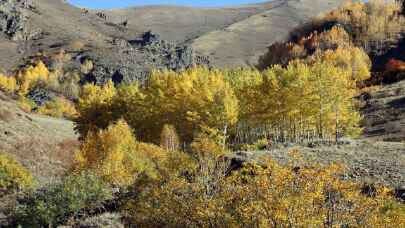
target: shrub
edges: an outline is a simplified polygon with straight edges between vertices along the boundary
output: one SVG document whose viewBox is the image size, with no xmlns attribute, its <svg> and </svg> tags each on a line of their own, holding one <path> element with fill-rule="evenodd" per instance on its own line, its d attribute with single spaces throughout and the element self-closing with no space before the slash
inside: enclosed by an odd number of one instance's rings
<svg viewBox="0 0 405 228">
<path fill-rule="evenodd" d="M 62 182 L 47 187 L 27 194 L 18 200 L 18 204 L 12 213 L 11 217 L 15 226 L 20 225 L 24 227 L 55 227 L 64 223 L 71 217 L 77 216 L 80 211 L 84 209 L 96 209 L 101 207 L 105 201 L 112 199 L 112 193 L 108 185 L 107 185 L 96 176 L 90 173 L 84 172 L 82 173 L 65 177 Z"/>
<path fill-rule="evenodd" d="M 242 150 L 251 151 L 255 151 L 268 149 L 269 145 L 270 145 L 268 140 L 264 138 L 265 139 L 260 139 L 255 142 L 256 143 L 244 145 L 242 146 Z"/>
<path fill-rule="evenodd" d="M 400 60 L 394 59 L 390 59 L 387 63 L 385 67 L 385 71 L 388 72 L 393 72 L 404 71 L 405 69 L 405 62 Z"/>
<path fill-rule="evenodd" d="M 228 176 L 221 165 L 217 160 L 213 160 L 207 166 L 207 160 L 200 160 L 199 168 L 192 172 L 192 177 L 175 175 L 171 176 L 164 181 L 155 183 L 141 191 L 134 200 L 130 200 L 125 208 L 134 226 L 146 227 L 290 227 L 401 227 L 405 225 L 404 205 L 395 202 L 386 188 L 378 188 L 375 197 L 369 197 L 362 194 L 360 186 L 349 181 L 342 180 L 341 176 L 345 170 L 339 165 L 320 166 L 316 164 L 304 162 L 303 166 L 281 165 L 273 161 L 268 161 L 262 166 L 251 164 Z"/>
<path fill-rule="evenodd" d="M 103 213 L 105 214 L 97 215 L 98 216 L 88 218 L 83 221 L 79 221 L 78 227 L 88 228 L 104 227 L 117 228 L 123 228 L 125 227 L 122 222 L 122 217 L 120 214 L 110 213 Z"/>
<path fill-rule="evenodd" d="M 50 74 L 50 72 L 42 61 L 38 61 L 35 65 L 26 67 L 26 68 L 18 72 L 17 77 L 16 75 L 17 81 L 19 85 L 19 94 L 23 96 L 27 94 L 30 90 L 32 88 L 36 85 L 36 83 L 40 81 L 44 82 L 48 82 L 51 78 L 56 77 L 56 75 L 54 74 Z"/>
<path fill-rule="evenodd" d="M 54 100 L 46 102 L 43 106 L 39 107 L 37 111 L 39 114 L 46 115 L 59 118 L 64 117 L 70 119 L 76 118 L 77 112 L 73 103 L 66 99 L 61 97 L 58 97 L 54 99 Z"/>
<path fill-rule="evenodd" d="M 0 90 L 2 90 L 8 93 L 13 93 L 18 90 L 18 86 L 15 77 L 10 77 L 3 75 L 0 74 Z"/>
<path fill-rule="evenodd" d="M 175 128 L 173 127 L 175 126 L 165 124 L 163 127 L 160 137 L 160 144 L 161 148 L 162 148 L 169 151 L 176 151 L 179 149 L 180 145 L 180 141 Z"/>
<path fill-rule="evenodd" d="M 143 144 L 137 143 L 131 129 L 125 121 L 121 120 L 114 124 L 110 125 L 107 129 L 96 132 L 90 132 L 86 138 L 80 150 L 76 155 L 76 161 L 75 170 L 91 170 L 108 182 L 114 185 L 122 186 L 126 186 L 132 183 L 141 173 L 145 173 L 149 176 L 153 177 L 157 175 L 153 161 L 155 156 L 160 153 L 161 149 Z"/>
<path fill-rule="evenodd" d="M 217 158 L 222 156 L 226 154 L 227 152 L 223 144 L 221 146 L 221 142 L 215 138 L 211 137 L 204 133 L 202 133 L 197 136 L 191 144 L 191 152 L 198 158 L 209 157 L 213 157 Z"/>
<path fill-rule="evenodd" d="M 36 103 L 30 99 L 23 96 L 20 96 L 17 103 L 19 108 L 23 110 L 25 112 L 29 113 L 36 107 Z"/>
<path fill-rule="evenodd" d="M 34 184 L 34 179 L 28 170 L 27 170 L 13 158 L 4 154 L 0 154 L 0 192 L 8 192 L 13 191 L 19 189 L 26 189 L 32 187 Z"/>
<path fill-rule="evenodd" d="M 90 73 L 93 69 L 94 67 L 93 62 L 89 59 L 85 59 L 81 65 L 80 68 L 81 73 L 86 74 Z"/>
</svg>

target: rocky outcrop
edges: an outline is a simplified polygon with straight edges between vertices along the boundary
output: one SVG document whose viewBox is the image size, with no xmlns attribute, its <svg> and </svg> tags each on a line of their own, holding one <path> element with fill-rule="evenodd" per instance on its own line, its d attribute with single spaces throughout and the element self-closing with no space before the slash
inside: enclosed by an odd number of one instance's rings
<svg viewBox="0 0 405 228">
<path fill-rule="evenodd" d="M 45 104 L 47 102 L 53 100 L 56 96 L 55 94 L 44 88 L 40 86 L 36 86 L 38 87 L 33 88 L 27 95 L 28 98 L 33 101 L 36 105 L 41 106 Z"/>
<path fill-rule="evenodd" d="M 0 31 L 13 40 L 23 40 L 30 39 L 38 33 L 38 31 L 32 32 L 27 27 L 27 22 L 29 18 L 29 11 L 35 8 L 31 0 L 0 0 Z"/>
<path fill-rule="evenodd" d="M 113 39 L 111 42 L 112 46 L 110 49 L 93 51 L 83 54 L 82 58 L 90 58 L 95 64 L 93 71 L 86 75 L 85 81 L 90 81 L 98 84 L 102 84 L 111 79 L 116 83 L 128 83 L 136 80 L 142 83 L 146 80 L 152 69 L 162 70 L 163 69 L 168 69 L 177 71 L 198 65 L 210 66 L 209 57 L 196 55 L 194 51 L 190 46 L 184 45 L 179 45 L 173 42 L 161 40 L 159 35 L 151 32 L 147 32 L 139 38 L 135 40 Z"/>
</svg>

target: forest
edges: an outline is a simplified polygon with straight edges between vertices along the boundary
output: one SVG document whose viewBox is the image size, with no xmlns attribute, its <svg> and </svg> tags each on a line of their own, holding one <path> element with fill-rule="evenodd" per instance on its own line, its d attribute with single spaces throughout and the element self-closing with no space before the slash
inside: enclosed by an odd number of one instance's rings
<svg viewBox="0 0 405 228">
<path fill-rule="evenodd" d="M 11 157 L 0 154 L 0 195 L 23 192 L 9 212 L 10 227 L 55 227 L 66 224 L 75 224 L 87 216 L 108 212 L 113 219 L 119 220 L 130 227 L 405 227 L 405 204 L 394 197 L 394 189 L 381 185 L 367 186 L 347 177 L 347 169 L 343 164 L 335 163 L 324 165 L 303 159 L 298 149 L 291 149 L 289 154 L 294 162 L 282 164 L 270 159 L 248 163 L 235 168 L 230 155 L 240 151 L 257 151 L 288 143 L 306 145 L 316 143 L 338 146 L 341 139 L 355 139 L 362 134 L 359 94 L 392 77 L 393 73 L 405 70 L 405 65 L 400 59 L 392 58 L 386 64 L 382 64 L 379 57 L 398 45 L 405 28 L 405 21 L 400 3 L 387 3 L 381 0 L 374 1 L 350 3 L 317 18 L 292 32 L 290 41 L 271 45 L 255 68 L 220 69 L 198 66 L 178 72 L 167 70 L 154 70 L 146 82 L 134 82 L 126 84 L 115 84 L 110 80 L 102 86 L 90 83 L 82 84 L 79 78 L 94 67 L 91 61 L 84 61 L 79 72 L 62 72 L 62 67 L 50 71 L 42 55 L 13 75 L 0 75 L 0 89 L 18 100 L 19 106 L 27 112 L 71 119 L 75 124 L 75 129 L 80 139 L 80 146 L 74 156 L 74 162 L 61 181 L 37 189 L 35 180 L 29 172 Z M 53 91 L 57 96 L 43 104 L 38 104 L 27 97 L 31 90 L 38 87 Z M 45 58 L 56 58 L 62 66 L 66 55 L 62 50 L 58 55 Z"/>
</svg>

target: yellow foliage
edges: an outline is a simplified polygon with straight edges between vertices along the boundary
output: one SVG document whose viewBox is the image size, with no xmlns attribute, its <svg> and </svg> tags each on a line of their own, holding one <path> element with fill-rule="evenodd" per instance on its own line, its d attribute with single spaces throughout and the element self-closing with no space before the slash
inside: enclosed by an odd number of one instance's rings
<svg viewBox="0 0 405 228">
<path fill-rule="evenodd" d="M 39 107 L 37 112 L 40 114 L 59 118 L 63 117 L 71 119 L 76 117 L 77 116 L 77 112 L 73 103 L 66 99 L 61 97 L 58 97 L 54 99 L 54 100 L 46 102 L 43 106 Z"/>
<path fill-rule="evenodd" d="M 34 179 L 28 170 L 27 170 L 13 158 L 4 154 L 0 154 L 0 190 L 5 191 L 28 188 L 32 187 L 34 184 Z"/>
<path fill-rule="evenodd" d="M 112 100 L 115 96 L 117 92 L 112 81 L 109 81 L 102 87 L 91 84 L 87 84 L 83 87 L 81 96 L 78 103 L 77 108 L 79 115 L 76 121 L 76 129 L 80 134 L 82 138 L 86 136 L 89 132 L 94 130 L 107 128 L 112 120 L 112 114 L 111 110 Z"/>
<path fill-rule="evenodd" d="M 371 61 L 369 57 L 362 49 L 354 47 L 347 48 L 338 48 L 335 50 L 328 50 L 321 54 L 324 61 L 332 64 L 350 73 L 352 78 L 357 82 L 360 82 L 369 79 L 371 76 L 370 70 L 371 66 Z"/>
<path fill-rule="evenodd" d="M 366 51 L 371 51 L 370 43 L 378 41 L 381 44 L 388 42 L 397 42 L 400 33 L 404 31 L 405 27 L 405 19 L 401 13 L 402 8 L 399 1 L 372 0 L 367 2 L 351 2 L 330 13 L 323 18 L 323 20 L 330 21 L 335 21 L 348 27 L 353 38 L 355 38 L 355 43 L 364 47 Z"/>
<path fill-rule="evenodd" d="M 241 104 L 247 104 L 243 111 L 242 119 L 251 123 L 249 124 L 269 125 L 276 133 L 289 140 L 295 140 L 312 132 L 322 137 L 340 134 L 351 134 L 357 132 L 360 117 L 354 107 L 353 96 L 357 93 L 356 80 L 352 74 L 352 65 L 342 66 L 333 61 L 317 59 L 309 64 L 298 61 L 293 61 L 285 68 L 277 65 L 265 70 L 262 74 L 262 81 L 239 90 L 237 94 Z"/>
<path fill-rule="evenodd" d="M 20 96 L 17 103 L 19 108 L 21 108 L 23 111 L 28 113 L 32 111 L 36 106 L 35 102 L 34 102 L 28 98 L 21 96 Z"/>
<path fill-rule="evenodd" d="M 198 157 L 219 157 L 225 155 L 227 152 L 224 147 L 224 145 L 220 145 L 217 141 L 204 134 L 199 134 L 194 140 L 191 144 L 191 151 Z"/>
<path fill-rule="evenodd" d="M 78 131 L 83 138 L 89 131 L 104 129 L 112 122 L 120 118 L 125 119 L 132 128 L 137 129 L 137 137 L 144 141 L 159 143 L 158 137 L 164 125 L 171 122 L 184 142 L 190 143 L 198 132 L 210 131 L 223 139 L 216 140 L 223 146 L 236 123 L 246 123 L 250 125 L 269 125 L 278 134 L 292 141 L 308 135 L 327 137 L 358 134 L 361 129 L 357 127 L 361 115 L 356 111 L 353 99 L 357 92 L 356 83 L 369 77 L 369 59 L 359 48 L 339 48 L 318 55 L 307 61 L 293 61 L 286 67 L 274 66 L 262 72 L 248 69 L 224 70 L 212 70 L 204 68 L 196 68 L 178 73 L 170 71 L 154 72 L 148 82 L 143 87 L 136 83 L 122 86 L 116 89 L 111 81 L 104 86 L 86 85 L 78 105 L 79 117 L 76 121 Z"/>
<path fill-rule="evenodd" d="M 316 39 L 317 43 L 316 46 L 322 50 L 331 50 L 335 49 L 339 47 L 349 47 L 353 46 L 351 41 L 351 37 L 350 36 L 342 26 L 335 26 L 330 29 L 330 30 L 322 32 Z"/>
<path fill-rule="evenodd" d="M 16 77 L 17 81 L 20 86 L 20 88 L 19 93 L 22 95 L 26 95 L 33 86 L 39 81 L 41 81 L 46 82 L 50 80 L 50 72 L 42 61 L 38 61 L 35 66 L 30 66 L 26 68 L 19 72 L 18 73 Z"/>
<path fill-rule="evenodd" d="M 18 90 L 18 86 L 15 78 L 14 77 L 10 77 L 3 75 L 0 74 L 0 89 L 4 91 L 9 93 L 13 93 Z"/>
<path fill-rule="evenodd" d="M 175 128 L 173 127 L 175 126 L 165 124 L 163 127 L 160 137 L 160 146 L 164 149 L 168 150 L 169 151 L 176 151 L 179 149 L 180 145 L 180 141 Z"/>
<path fill-rule="evenodd" d="M 194 133 L 200 131 L 203 126 L 218 129 L 223 129 L 236 123 L 238 116 L 238 101 L 231 87 L 219 70 L 210 70 L 206 68 L 195 68 L 178 73 L 171 71 L 154 72 L 145 86 L 140 87 L 137 83 L 121 86 L 117 91 L 111 82 L 102 87 L 91 85 L 84 86 L 82 97 L 79 102 L 78 109 L 80 116 L 77 121 L 77 128 L 83 137 L 90 129 L 99 128 L 105 128 L 112 121 L 119 118 L 125 119 L 137 131 L 137 136 L 144 141 L 159 143 L 158 137 L 164 124 L 171 123 L 179 132 L 180 138 L 187 142 L 191 141 Z"/>
<path fill-rule="evenodd" d="M 155 146 L 138 143 L 133 135 L 132 130 L 125 121 L 121 120 L 115 124 L 110 126 L 105 130 L 100 130 L 97 132 L 89 132 L 87 137 L 80 150 L 76 155 L 76 159 L 75 170 L 91 170 L 108 182 L 115 185 L 122 186 L 126 186 L 134 182 L 140 174 L 144 173 L 151 177 L 156 177 L 157 175 L 154 162 L 165 154 L 163 150 Z"/>
<path fill-rule="evenodd" d="M 87 74 L 91 72 L 92 69 L 93 71 L 94 66 L 92 61 L 88 59 L 85 59 L 83 63 L 82 63 L 80 67 L 80 71 L 84 74 Z"/>
<path fill-rule="evenodd" d="M 316 164 L 306 163 L 299 167 L 288 165 L 282 165 L 270 160 L 263 167 L 253 164 L 245 167 L 229 176 L 225 171 L 227 167 L 222 165 L 220 161 L 215 159 L 211 161 L 199 159 L 198 168 L 190 170 L 193 178 L 176 175 L 168 176 L 165 181 L 152 183 L 137 195 L 136 199 L 129 201 L 125 208 L 132 221 L 133 225 L 138 227 L 325 227 L 339 227 L 343 226 L 356 227 L 401 227 L 405 225 L 404 206 L 394 201 L 386 188 L 378 188 L 376 197 L 369 197 L 361 193 L 359 185 L 349 181 L 345 181 L 340 178 L 346 169 L 338 165 L 321 166 Z"/>
</svg>

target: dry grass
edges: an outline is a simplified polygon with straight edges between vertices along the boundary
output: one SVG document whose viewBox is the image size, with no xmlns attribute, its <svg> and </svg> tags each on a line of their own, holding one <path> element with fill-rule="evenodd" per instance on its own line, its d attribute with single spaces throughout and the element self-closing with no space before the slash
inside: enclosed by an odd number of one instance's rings
<svg viewBox="0 0 405 228">
<path fill-rule="evenodd" d="M 70 45 L 71 48 L 75 51 L 81 51 L 85 46 L 84 42 L 83 42 L 79 40 L 74 40 Z"/>
<path fill-rule="evenodd" d="M 79 142 L 76 140 L 65 140 L 59 143 L 49 143 L 46 139 L 36 138 L 28 138 L 20 142 L 15 146 L 13 151 L 6 151 L 9 153 L 13 154 L 24 166 L 28 168 L 37 179 L 40 185 L 47 183 L 52 180 L 57 179 L 67 171 L 72 166 L 75 151 L 79 148 Z"/>
<path fill-rule="evenodd" d="M 0 107 L 0 121 L 8 122 L 9 121 L 13 120 L 15 117 L 14 113 L 13 113 L 10 111 L 5 107 Z"/>
</svg>

